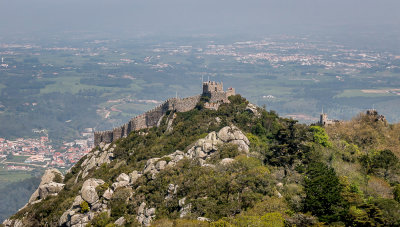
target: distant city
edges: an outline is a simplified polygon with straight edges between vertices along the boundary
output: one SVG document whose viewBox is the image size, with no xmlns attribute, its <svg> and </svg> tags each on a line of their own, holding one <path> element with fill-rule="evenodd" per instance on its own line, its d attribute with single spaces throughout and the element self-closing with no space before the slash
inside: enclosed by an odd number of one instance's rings
<svg viewBox="0 0 400 227">
<path fill-rule="evenodd" d="M 53 167 L 64 169 L 69 167 L 76 163 L 82 157 L 88 153 L 93 147 L 93 128 L 87 128 L 81 134 L 84 139 L 80 139 L 70 142 L 64 142 L 62 146 L 58 150 L 54 149 L 47 135 L 36 139 L 28 138 L 19 138 L 15 140 L 8 140 L 0 137 L 0 163 L 8 170 L 16 170 L 31 171 L 38 167 L 42 168 Z"/>
</svg>

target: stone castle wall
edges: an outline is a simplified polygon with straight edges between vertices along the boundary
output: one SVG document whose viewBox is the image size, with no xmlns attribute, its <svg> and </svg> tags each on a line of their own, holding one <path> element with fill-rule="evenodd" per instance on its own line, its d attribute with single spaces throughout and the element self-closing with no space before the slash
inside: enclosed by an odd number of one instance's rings
<svg viewBox="0 0 400 227">
<path fill-rule="evenodd" d="M 184 112 L 189 111 L 195 108 L 200 99 L 201 95 L 199 95 L 181 99 L 179 98 L 175 98 L 169 99 L 160 105 L 149 111 L 137 116 L 133 118 L 127 123 L 123 125 L 112 130 L 104 131 L 99 131 L 94 133 L 94 142 L 95 146 L 99 145 L 101 142 L 110 143 L 118 139 L 128 136 L 130 132 L 135 131 L 146 128 L 157 126 L 164 115 L 168 110 L 180 112 Z"/>
<path fill-rule="evenodd" d="M 94 135 L 94 142 L 95 146 L 99 145 L 101 142 L 110 143 L 118 139 L 128 136 L 130 132 L 152 127 L 158 126 L 162 118 L 168 110 L 179 112 L 186 112 L 195 108 L 201 97 L 200 95 L 190 97 L 181 99 L 182 98 L 175 98 L 169 99 L 160 105 L 151 110 L 132 119 L 127 123 L 121 126 L 112 130 L 95 132 Z M 225 103 L 229 103 L 228 97 L 235 94 L 235 89 L 229 88 L 225 93 L 222 82 L 220 83 L 212 81 L 203 82 L 203 95 L 210 97 L 209 103 L 204 104 L 206 108 L 217 110 L 220 104 Z"/>
</svg>

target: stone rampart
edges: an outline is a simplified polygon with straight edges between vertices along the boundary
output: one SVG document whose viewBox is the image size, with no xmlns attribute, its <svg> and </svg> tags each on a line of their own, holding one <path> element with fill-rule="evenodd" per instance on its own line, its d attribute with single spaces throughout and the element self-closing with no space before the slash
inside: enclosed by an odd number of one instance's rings
<svg viewBox="0 0 400 227">
<path fill-rule="evenodd" d="M 229 103 L 228 97 L 227 93 L 223 92 L 211 92 L 210 98 L 209 102 L 214 102 Z"/>
<path fill-rule="evenodd" d="M 179 98 L 175 98 L 169 99 L 160 105 L 156 107 L 151 110 L 144 113 L 133 118 L 127 123 L 121 126 L 108 131 L 100 131 L 94 133 L 94 142 L 95 146 L 99 145 L 101 142 L 110 143 L 118 139 L 123 138 L 128 136 L 130 132 L 135 131 L 146 128 L 157 126 L 161 119 L 168 110 L 179 112 L 184 112 L 189 111 L 195 108 L 200 99 L 201 95 L 200 95 L 190 97 L 181 99 Z"/>
<path fill-rule="evenodd" d="M 181 99 L 179 98 L 175 98 L 171 99 L 168 101 L 169 105 L 169 110 L 174 110 L 178 112 L 186 112 L 191 110 L 195 108 L 201 97 L 201 95 L 196 95 L 198 96 L 194 96 Z"/>
<path fill-rule="evenodd" d="M 201 97 L 200 95 L 190 97 L 181 99 L 182 98 L 174 98 L 166 100 L 165 102 L 151 110 L 144 113 L 133 118 L 127 123 L 110 131 L 94 132 L 94 142 L 95 146 L 99 145 L 101 142 L 110 143 L 120 138 L 127 137 L 130 132 L 152 127 L 157 126 L 160 122 L 160 121 L 167 111 L 186 112 L 195 108 Z M 225 103 L 229 103 L 228 96 L 235 95 L 235 91 L 233 88 L 229 88 L 225 93 L 222 82 L 220 83 L 212 81 L 203 82 L 203 91 L 202 95 L 210 97 L 210 102 L 205 104 L 205 107 L 208 108 L 217 110 L 220 104 Z"/>
</svg>

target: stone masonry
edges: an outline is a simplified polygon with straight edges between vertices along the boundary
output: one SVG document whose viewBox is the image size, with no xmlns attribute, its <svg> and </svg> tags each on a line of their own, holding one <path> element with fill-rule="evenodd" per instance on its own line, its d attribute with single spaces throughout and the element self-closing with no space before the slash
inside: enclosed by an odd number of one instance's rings
<svg viewBox="0 0 400 227">
<path fill-rule="evenodd" d="M 94 142 L 95 146 L 99 145 L 101 142 L 110 143 L 120 138 L 123 138 L 128 136 L 130 132 L 152 127 L 157 126 L 162 118 L 166 113 L 167 111 L 186 112 L 194 109 L 202 96 L 206 96 L 210 98 L 209 102 L 205 103 L 205 107 L 211 109 L 218 109 L 218 106 L 222 103 L 229 103 L 228 97 L 235 94 L 234 88 L 229 88 L 225 93 L 222 82 L 220 83 L 212 81 L 203 82 L 203 94 L 185 98 L 173 98 L 169 99 L 160 105 L 151 110 L 133 118 L 127 123 L 112 130 L 104 131 L 98 131 L 94 133 Z"/>
</svg>

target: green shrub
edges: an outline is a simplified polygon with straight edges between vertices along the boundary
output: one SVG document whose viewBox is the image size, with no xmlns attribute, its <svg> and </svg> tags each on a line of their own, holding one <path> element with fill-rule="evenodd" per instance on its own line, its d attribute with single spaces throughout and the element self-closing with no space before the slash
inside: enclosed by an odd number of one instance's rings
<svg viewBox="0 0 400 227">
<path fill-rule="evenodd" d="M 208 227 L 210 223 L 196 220 L 178 219 L 174 221 L 174 225 L 172 226 L 179 227 Z"/>
<path fill-rule="evenodd" d="M 110 202 L 111 212 L 111 216 L 114 218 L 118 218 L 122 216 L 124 216 L 128 209 L 128 205 L 127 201 L 130 196 L 132 192 L 133 191 L 129 188 L 122 188 L 115 191 L 112 198 Z"/>
<path fill-rule="evenodd" d="M 109 188 L 109 184 L 107 183 L 103 183 L 105 184 L 99 185 L 96 187 L 96 191 L 99 197 L 103 195 L 105 191 Z"/>
<path fill-rule="evenodd" d="M 218 220 L 218 221 L 210 223 L 210 227 L 232 227 L 233 225 L 226 221 L 222 220 Z"/>
<path fill-rule="evenodd" d="M 271 213 L 268 213 L 261 217 L 261 221 L 264 226 L 277 227 L 281 227 L 285 226 L 284 223 L 284 218 L 283 218 L 281 213 L 275 212 Z"/>
<path fill-rule="evenodd" d="M 90 211 L 89 205 L 86 201 L 82 201 L 84 202 L 81 202 L 80 206 L 81 208 L 80 212 L 82 213 L 86 213 L 86 212 Z"/>
<path fill-rule="evenodd" d="M 394 193 L 394 199 L 398 202 L 400 203 L 400 184 L 397 184 L 394 188 L 393 195 Z"/>
<path fill-rule="evenodd" d="M 53 181 L 57 183 L 63 183 L 63 179 L 61 174 L 59 173 L 55 173 L 55 175 Z"/>
<path fill-rule="evenodd" d="M 323 128 L 319 126 L 311 126 L 310 129 L 313 133 L 313 138 L 314 142 L 321 145 L 325 147 L 331 147 L 332 145 L 329 140 L 329 138 L 324 129 L 325 128 Z"/>
<path fill-rule="evenodd" d="M 104 227 L 112 221 L 109 216 L 107 212 L 103 212 L 93 218 L 90 224 L 94 227 Z"/>
</svg>

